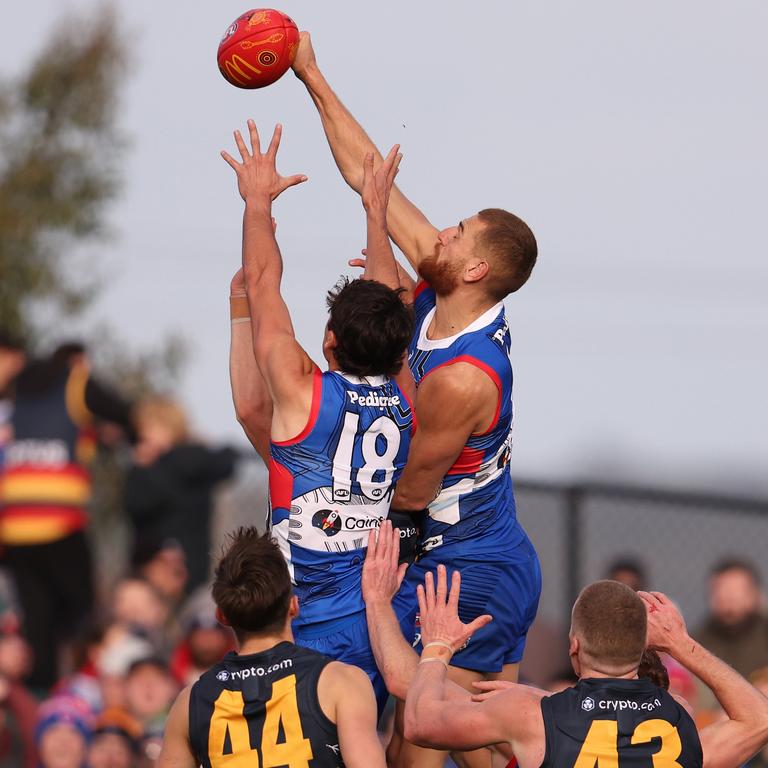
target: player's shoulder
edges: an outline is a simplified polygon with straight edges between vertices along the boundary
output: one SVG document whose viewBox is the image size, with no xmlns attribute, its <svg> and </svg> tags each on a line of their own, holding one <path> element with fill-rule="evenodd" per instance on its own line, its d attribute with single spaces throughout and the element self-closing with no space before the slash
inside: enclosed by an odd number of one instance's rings
<svg viewBox="0 0 768 768">
<path fill-rule="evenodd" d="M 325 682 L 328 686 L 341 689 L 350 688 L 356 690 L 363 690 L 372 688 L 368 675 L 359 667 L 339 661 L 331 661 L 324 667 L 321 677 L 321 682 Z"/>
<path fill-rule="evenodd" d="M 459 356 L 447 364 L 437 367 L 422 380 L 419 390 L 420 394 L 429 394 L 430 398 L 435 397 L 450 399 L 458 403 L 462 402 L 461 398 L 470 398 L 484 396 L 488 394 L 495 394 L 496 385 L 490 372 L 486 366 L 480 365 L 473 359 L 465 359 Z"/>
<path fill-rule="evenodd" d="M 337 723 L 338 707 L 344 702 L 350 706 L 365 705 L 366 700 L 375 707 L 375 696 L 371 682 L 367 674 L 358 667 L 338 661 L 330 661 L 323 669 L 318 680 L 317 694 L 321 709 L 327 718 L 333 723 Z"/>
</svg>

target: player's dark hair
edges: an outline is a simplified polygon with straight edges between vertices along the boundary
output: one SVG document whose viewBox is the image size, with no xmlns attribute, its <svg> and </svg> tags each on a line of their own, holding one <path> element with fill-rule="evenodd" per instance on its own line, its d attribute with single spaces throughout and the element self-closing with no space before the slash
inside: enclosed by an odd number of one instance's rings
<svg viewBox="0 0 768 768">
<path fill-rule="evenodd" d="M 25 340 L 19 335 L 0 328 L 0 348 L 16 352 L 21 352 L 25 351 L 26 345 Z"/>
<path fill-rule="evenodd" d="M 736 557 L 721 560 L 715 565 L 710 572 L 711 577 L 719 576 L 727 572 L 736 570 L 746 573 L 752 580 L 756 586 L 760 586 L 761 580 L 760 573 L 754 564 L 747 560 Z"/>
<path fill-rule="evenodd" d="M 579 637 L 582 651 L 589 657 L 607 668 L 618 669 L 639 664 L 646 646 L 647 630 L 647 615 L 643 601 L 630 587 L 615 581 L 604 580 L 595 582 L 583 589 L 573 606 L 571 633 Z"/>
<path fill-rule="evenodd" d="M 637 674 L 640 679 L 648 679 L 655 685 L 668 691 L 670 682 L 668 671 L 657 652 L 647 647 L 641 659 Z"/>
<path fill-rule="evenodd" d="M 402 302 L 401 296 L 403 289 L 394 290 L 376 281 L 360 279 L 350 281 L 343 277 L 328 294 L 327 303 L 329 310 L 328 328 L 334 333 L 336 340 L 334 355 L 341 370 L 354 376 L 394 376 L 400 371 L 407 346 L 413 334 L 414 322 L 412 310 Z"/>
<path fill-rule="evenodd" d="M 525 222 L 517 216 L 502 209 L 492 208 L 479 211 L 478 218 L 484 226 L 477 236 L 478 245 L 490 254 L 493 259 L 486 284 L 493 299 L 500 300 L 523 286 L 528 279 L 536 262 L 537 256 L 537 244 L 534 234 Z"/>
<path fill-rule="evenodd" d="M 291 599 L 291 582 L 286 562 L 276 542 L 267 534 L 260 534 L 255 527 L 242 527 L 229 535 L 229 545 L 216 566 L 212 590 L 214 601 L 229 623 L 241 644 L 248 635 L 279 631 L 284 626 Z"/>
</svg>

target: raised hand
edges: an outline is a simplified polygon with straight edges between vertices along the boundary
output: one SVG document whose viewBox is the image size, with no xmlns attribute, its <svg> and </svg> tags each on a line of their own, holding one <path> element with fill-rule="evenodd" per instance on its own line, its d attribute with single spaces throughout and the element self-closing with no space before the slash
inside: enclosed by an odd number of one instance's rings
<svg viewBox="0 0 768 768">
<path fill-rule="evenodd" d="M 307 180 L 306 175 L 281 176 L 276 170 L 276 157 L 282 133 L 282 126 L 277 124 L 265 155 L 261 153 L 259 134 L 255 122 L 249 118 L 248 125 L 251 147 L 250 152 L 239 130 L 234 131 L 234 138 L 242 159 L 240 163 L 225 151 L 220 152 L 223 158 L 237 174 L 238 190 L 245 201 L 258 199 L 275 200 L 284 190 Z"/>
<path fill-rule="evenodd" d="M 648 628 L 647 645 L 656 650 L 673 653 L 675 649 L 689 637 L 684 619 L 675 604 L 665 595 L 659 592 L 647 592 L 641 591 L 637 593 L 646 605 L 648 621 Z"/>
<path fill-rule="evenodd" d="M 385 223 L 388 203 L 391 190 L 403 155 L 399 151 L 399 145 L 394 145 L 380 167 L 374 173 L 374 156 L 372 152 L 366 154 L 364 160 L 364 176 L 361 194 L 364 207 L 369 216 L 373 216 L 380 222 Z"/>
<path fill-rule="evenodd" d="M 316 59 L 309 32 L 303 31 L 300 34 L 299 44 L 292 66 L 295 74 L 301 81 L 305 78 L 309 70 L 316 66 Z"/>
<path fill-rule="evenodd" d="M 398 529 L 393 527 L 390 520 L 384 520 L 377 533 L 372 530 L 369 534 L 369 541 L 362 573 L 362 589 L 364 601 L 368 604 L 375 602 L 384 603 L 390 603 L 392 599 L 399 589 L 404 577 L 408 564 L 398 565 L 400 542 L 400 533 Z"/>
<path fill-rule="evenodd" d="M 453 571 L 450 592 L 447 586 L 447 572 L 444 565 L 439 565 L 437 571 L 437 590 L 435 587 L 432 572 L 427 572 L 424 585 L 418 585 L 417 592 L 420 614 L 422 641 L 424 647 L 433 642 L 447 644 L 454 653 L 463 647 L 474 633 L 493 620 L 491 615 L 481 615 L 468 624 L 464 624 L 459 618 L 458 609 L 461 577 L 458 571 Z"/>
</svg>

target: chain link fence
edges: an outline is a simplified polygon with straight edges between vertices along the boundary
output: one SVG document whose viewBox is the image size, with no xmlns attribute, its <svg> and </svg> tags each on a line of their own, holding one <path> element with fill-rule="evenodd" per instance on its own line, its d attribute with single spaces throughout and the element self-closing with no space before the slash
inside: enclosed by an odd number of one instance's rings
<svg viewBox="0 0 768 768">
<path fill-rule="evenodd" d="M 518 517 L 537 549 L 542 564 L 543 588 L 536 625 L 529 636 L 529 648 L 523 668 L 534 681 L 541 682 L 568 664 L 564 653 L 571 606 L 581 587 L 605 576 L 616 559 L 632 559 L 644 565 L 648 588 L 667 592 L 680 606 L 691 629 L 703 621 L 707 608 L 707 578 L 712 567 L 722 560 L 733 556 L 752 561 L 768 584 L 768 501 L 722 498 L 647 489 L 592 484 L 562 485 L 519 481 L 515 483 Z M 260 461 L 249 457 L 241 461 L 237 477 L 219 496 L 213 535 L 217 551 L 225 532 L 241 525 L 265 526 L 267 510 L 267 473 Z"/>
</svg>

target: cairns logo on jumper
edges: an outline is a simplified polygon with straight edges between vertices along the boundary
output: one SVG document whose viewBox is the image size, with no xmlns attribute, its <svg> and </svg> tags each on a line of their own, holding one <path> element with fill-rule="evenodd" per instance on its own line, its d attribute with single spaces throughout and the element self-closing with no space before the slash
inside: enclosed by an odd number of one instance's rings
<svg viewBox="0 0 768 768">
<path fill-rule="evenodd" d="M 342 519 L 338 512 L 326 509 L 323 509 L 316 512 L 313 516 L 312 521 L 312 525 L 320 530 L 328 536 L 334 536 L 342 529 Z"/>
</svg>

